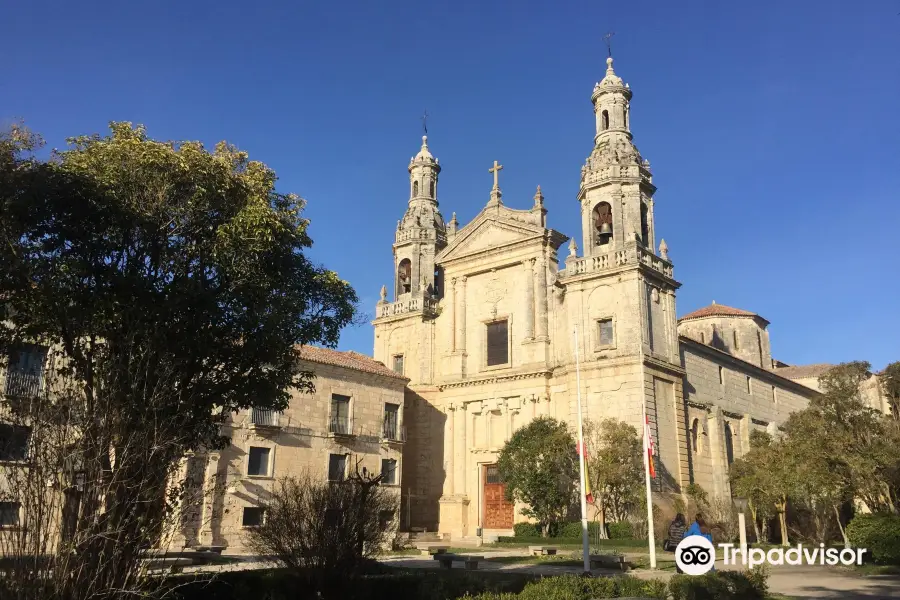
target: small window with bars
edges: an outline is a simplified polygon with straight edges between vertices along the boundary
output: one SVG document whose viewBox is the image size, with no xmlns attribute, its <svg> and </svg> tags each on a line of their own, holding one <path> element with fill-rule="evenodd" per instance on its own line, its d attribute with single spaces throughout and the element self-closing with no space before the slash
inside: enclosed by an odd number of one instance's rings
<svg viewBox="0 0 900 600">
<path fill-rule="evenodd" d="M 0 528 L 6 527 L 9 528 L 18 527 L 20 524 L 20 514 L 21 504 L 18 502 L 8 502 L 0 502 Z"/>
<path fill-rule="evenodd" d="M 342 481 L 346 478 L 347 460 L 347 456 L 343 454 L 331 454 L 329 457 L 328 480 L 334 482 Z"/>
<path fill-rule="evenodd" d="M 487 324 L 487 366 L 503 365 L 509 363 L 508 326 L 508 320 L 491 322 Z"/>
<path fill-rule="evenodd" d="M 493 465 L 487 465 L 485 468 L 485 484 L 498 484 L 502 483 L 499 472 L 498 466 L 495 464 Z"/>
</svg>

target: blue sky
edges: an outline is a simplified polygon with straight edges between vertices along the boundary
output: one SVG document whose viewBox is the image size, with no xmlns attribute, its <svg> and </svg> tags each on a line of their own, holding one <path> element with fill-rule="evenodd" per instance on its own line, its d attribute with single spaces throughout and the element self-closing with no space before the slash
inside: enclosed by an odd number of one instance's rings
<svg viewBox="0 0 900 600">
<path fill-rule="evenodd" d="M 537 183 L 543 187 L 551 227 L 580 238 L 577 200 L 580 167 L 592 146 L 591 88 L 605 73 L 603 34 L 612 30 L 616 70 L 633 88 L 632 129 L 640 152 L 651 161 L 657 190 L 657 235 L 666 238 L 681 287 L 677 298 L 679 315 L 715 301 L 754 311 L 768 318 L 775 357 L 793 364 L 866 359 L 878 368 L 900 357 L 900 281 L 897 256 L 900 242 L 900 1 L 683 2 L 561 2 L 530 6 L 517 2 L 205 2 L 33 2 L 4 5 L 4 71 L 0 81 L 0 122 L 20 117 L 58 148 L 69 135 L 103 132 L 109 119 L 144 123 L 155 139 L 229 140 L 278 171 L 281 189 L 306 197 L 315 246 L 311 254 L 353 284 L 371 315 L 380 287 L 392 278 L 391 242 L 408 197 L 407 163 L 420 144 L 422 111 L 428 110 L 430 147 L 443 165 L 438 197 L 446 219 L 454 210 L 464 224 L 488 201 L 493 159 L 502 162 L 501 185 L 507 205 L 528 208 Z M 372 353 L 372 327 L 346 329 L 340 348 Z"/>
</svg>

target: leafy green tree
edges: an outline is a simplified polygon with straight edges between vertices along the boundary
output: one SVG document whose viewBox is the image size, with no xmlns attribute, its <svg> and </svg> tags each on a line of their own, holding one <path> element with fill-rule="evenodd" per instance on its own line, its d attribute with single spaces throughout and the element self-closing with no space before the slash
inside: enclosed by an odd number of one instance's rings
<svg viewBox="0 0 900 600">
<path fill-rule="evenodd" d="M 642 442 L 636 429 L 627 423 L 614 419 L 606 419 L 599 422 L 588 421 L 584 423 L 587 449 L 587 457 L 586 466 L 589 477 L 594 505 L 596 509 L 602 538 L 607 539 L 607 517 L 611 516 L 616 522 L 626 519 L 628 508 L 635 505 L 639 500 L 643 479 L 643 465 Z"/>
<path fill-rule="evenodd" d="M 730 469 L 730 477 L 733 494 L 748 499 L 756 529 L 757 517 L 762 518 L 774 513 L 778 518 L 782 546 L 790 545 L 786 517 L 788 500 L 793 495 L 795 482 L 791 475 L 795 464 L 785 454 L 784 442 L 773 438 L 764 432 L 755 431 L 751 435 L 749 453 L 733 462 Z M 761 535 L 757 528 L 757 536 Z"/>
<path fill-rule="evenodd" d="M 895 421 L 900 421 L 900 361 L 896 361 L 888 365 L 880 375 L 883 391 L 888 398 L 891 409 L 891 413 Z"/>
<path fill-rule="evenodd" d="M 499 475 L 506 486 L 506 495 L 508 500 L 526 504 L 521 513 L 537 520 L 542 525 L 542 535 L 546 537 L 559 521 L 564 519 L 577 497 L 579 466 L 575 440 L 566 423 L 547 417 L 540 417 L 516 431 L 503 447 L 498 458 Z"/>
<path fill-rule="evenodd" d="M 6 326 L 0 328 L 0 362 L 34 342 L 51 350 L 56 378 L 67 384 L 50 399 L 62 407 L 52 418 L 68 427 L 68 467 L 78 472 L 83 499 L 66 545 L 53 550 L 84 562 L 65 577 L 59 597 L 99 597 L 132 584 L 137 553 L 159 528 L 158 508 L 177 465 L 189 451 L 223 446 L 218 430 L 233 412 L 252 407 L 285 409 L 291 389 L 312 390 L 314 374 L 298 370 L 297 347 L 304 344 L 336 345 L 341 328 L 354 319 L 356 294 L 332 271 L 312 263 L 303 253 L 311 244 L 301 198 L 275 191 L 276 175 L 271 169 L 224 142 L 210 152 L 197 142 L 157 142 L 148 137 L 143 127 L 112 122 L 109 135 L 70 138 L 69 148 L 42 162 L 30 155 L 38 140 L 19 127 L 0 137 L 0 297 L 8 309 Z M 14 417 L 29 423 L 29 406 L 46 406 L 46 402 L 23 402 L 13 406 Z"/>
</svg>

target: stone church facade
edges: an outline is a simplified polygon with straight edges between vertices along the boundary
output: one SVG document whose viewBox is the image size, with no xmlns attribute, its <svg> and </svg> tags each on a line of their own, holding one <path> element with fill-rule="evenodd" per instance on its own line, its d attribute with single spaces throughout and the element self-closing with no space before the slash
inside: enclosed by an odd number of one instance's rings
<svg viewBox="0 0 900 600">
<path fill-rule="evenodd" d="M 752 313 L 716 304 L 676 319 L 676 292 L 680 286 L 654 214 L 654 186 L 649 163 L 638 151 L 631 136 L 631 89 L 614 71 L 610 57 L 605 77 L 595 85 L 591 98 L 595 117 L 593 148 L 582 168 L 578 198 L 582 227 L 577 239 L 548 228 L 543 195 L 539 185 L 529 208 L 515 209 L 503 202 L 497 162 L 490 170 L 495 179 L 486 205 L 471 222 L 461 227 L 454 216 L 446 223 L 437 203 L 441 166 L 424 137 L 420 151 L 409 163 L 410 198 L 395 233 L 393 293 L 383 287 L 374 322 L 374 358 L 409 377 L 403 408 L 408 432 L 403 461 L 404 503 L 413 525 L 459 538 L 506 535 L 522 517 L 518 508 L 505 502 L 495 466 L 499 450 L 515 430 L 542 414 L 576 424 L 576 350 L 573 338 L 577 330 L 584 419 L 618 418 L 641 430 L 645 408 L 655 442 L 657 473 L 653 486 L 660 500 L 696 481 L 712 495 L 729 495 L 728 464 L 747 450 L 752 429 L 773 429 L 818 392 L 778 374 L 773 366 L 766 320 Z"/>
</svg>

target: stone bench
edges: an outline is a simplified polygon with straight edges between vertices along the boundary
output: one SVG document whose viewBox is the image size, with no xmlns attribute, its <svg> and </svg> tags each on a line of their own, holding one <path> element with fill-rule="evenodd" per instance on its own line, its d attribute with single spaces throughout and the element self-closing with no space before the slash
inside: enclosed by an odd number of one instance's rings
<svg viewBox="0 0 900 600">
<path fill-rule="evenodd" d="M 589 560 L 591 568 L 607 568 L 618 569 L 623 571 L 628 571 L 628 565 L 625 560 L 625 556 L 609 555 L 591 555 Z"/>
<path fill-rule="evenodd" d="M 449 550 L 450 546 L 443 544 L 417 544 L 416 549 L 420 550 L 421 554 L 426 556 L 430 555 L 441 554 L 445 553 Z"/>
<path fill-rule="evenodd" d="M 548 546 L 528 546 L 529 554 L 534 556 L 543 555 L 556 555 L 558 550 L 556 547 Z"/>
<path fill-rule="evenodd" d="M 479 561 L 484 561 L 484 556 L 465 556 L 446 553 L 440 553 L 442 554 L 437 554 L 432 558 L 439 561 L 442 568 L 451 569 L 453 562 L 464 562 L 465 570 L 477 570 Z"/>
</svg>

